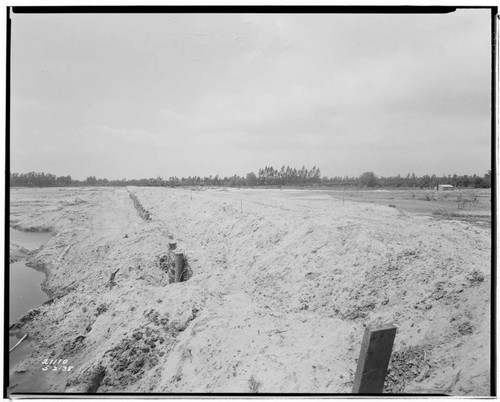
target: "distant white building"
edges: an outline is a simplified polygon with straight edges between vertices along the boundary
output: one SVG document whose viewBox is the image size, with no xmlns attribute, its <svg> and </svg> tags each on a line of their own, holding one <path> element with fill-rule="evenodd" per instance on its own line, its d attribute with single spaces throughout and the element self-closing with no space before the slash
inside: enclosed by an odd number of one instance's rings
<svg viewBox="0 0 500 402">
<path fill-rule="evenodd" d="M 434 188 L 437 191 L 452 191 L 454 190 L 454 186 L 449 184 L 438 184 L 438 186 Z"/>
</svg>

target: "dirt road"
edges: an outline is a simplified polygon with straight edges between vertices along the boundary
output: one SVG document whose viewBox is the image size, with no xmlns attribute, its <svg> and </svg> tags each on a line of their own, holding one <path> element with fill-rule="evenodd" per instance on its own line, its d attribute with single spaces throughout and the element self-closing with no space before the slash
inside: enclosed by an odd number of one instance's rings
<svg viewBox="0 0 500 402">
<path fill-rule="evenodd" d="M 110 189 L 13 190 L 11 225 L 23 229 L 50 229 L 55 236 L 32 260 L 32 264 L 48 273 L 44 286 L 53 301 L 30 313 L 15 329 L 29 333 L 38 350 L 14 370 L 39 373 L 44 358 L 67 359 L 75 366 L 70 372 L 43 373 L 50 391 L 145 392 L 215 392 L 350 393 L 364 326 L 391 323 L 398 327 L 392 361 L 386 384 L 386 392 L 447 392 L 454 395 L 489 395 L 490 373 L 491 231 L 470 223 L 402 213 L 396 209 L 378 205 L 337 200 L 319 192 L 283 190 L 195 190 L 133 187 Z M 175 241 L 185 254 L 193 276 L 186 282 L 169 285 L 167 273 L 161 270 L 159 260 L 167 251 L 169 241 Z M 132 192 L 151 215 L 149 222 L 141 219 L 128 193 Z M 115 285 L 108 281 L 115 271 Z"/>
</svg>

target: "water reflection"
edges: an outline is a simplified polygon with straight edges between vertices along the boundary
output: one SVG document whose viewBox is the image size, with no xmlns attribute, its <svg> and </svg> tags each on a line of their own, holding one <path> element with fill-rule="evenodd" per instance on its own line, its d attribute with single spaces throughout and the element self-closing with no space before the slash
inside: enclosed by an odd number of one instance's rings
<svg viewBox="0 0 500 402">
<path fill-rule="evenodd" d="M 38 307 L 49 299 L 40 287 L 45 277 L 43 273 L 26 266 L 26 261 L 18 261 L 9 265 L 9 323 L 11 324 L 15 322 L 29 310 Z M 35 371 L 27 372 L 20 371 L 9 375 L 9 386 L 12 392 L 42 392 L 46 387 L 44 384 L 44 376 Z M 25 232 L 10 228 L 10 243 L 19 245 L 31 251 L 39 248 L 49 241 L 50 237 L 50 233 L 46 232 Z M 33 347 L 29 340 L 29 335 L 27 339 L 16 348 L 16 349 L 9 353 L 9 371 L 21 362 L 29 354 L 33 351 Z M 20 340 L 23 334 L 18 334 L 15 336 L 9 334 L 9 350 Z"/>
</svg>

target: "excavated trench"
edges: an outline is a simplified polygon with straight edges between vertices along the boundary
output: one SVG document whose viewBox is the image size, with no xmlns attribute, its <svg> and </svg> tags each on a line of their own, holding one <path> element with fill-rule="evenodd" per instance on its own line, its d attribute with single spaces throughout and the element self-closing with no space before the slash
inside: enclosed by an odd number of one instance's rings
<svg viewBox="0 0 500 402">
<path fill-rule="evenodd" d="M 134 206 L 138 213 L 141 218 L 145 221 L 150 221 L 151 219 L 151 215 L 149 211 L 145 210 L 145 209 L 142 205 L 138 199 L 136 195 L 129 191 L 129 195 L 133 202 Z"/>
</svg>

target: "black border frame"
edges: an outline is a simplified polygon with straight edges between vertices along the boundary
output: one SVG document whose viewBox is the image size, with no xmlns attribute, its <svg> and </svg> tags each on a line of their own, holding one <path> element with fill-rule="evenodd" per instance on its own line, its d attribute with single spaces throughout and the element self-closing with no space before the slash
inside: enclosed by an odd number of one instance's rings
<svg viewBox="0 0 500 402">
<path fill-rule="evenodd" d="M 309 14 L 324 13 L 347 14 L 426 14 L 449 13 L 459 9 L 491 9 L 491 173 L 492 177 L 491 188 L 491 206 L 492 210 L 491 231 L 492 236 L 491 255 L 491 317 L 490 396 L 497 396 L 496 293 L 497 289 L 496 272 L 497 255 L 496 251 L 497 237 L 496 228 L 497 218 L 496 214 L 497 206 L 496 190 L 497 186 L 496 152 L 497 140 L 497 103 L 498 43 L 497 30 L 498 6 L 408 6 L 404 5 L 392 6 L 337 6 L 309 5 L 305 6 L 287 5 L 200 5 L 185 6 L 174 5 L 170 6 L 6 6 L 6 71 L 5 176 L 5 188 L 4 267 L 8 267 L 10 236 L 9 232 L 10 210 L 10 102 L 11 58 L 11 12 L 17 14 L 56 14 L 93 13 L 97 14 L 124 13 L 254 13 L 296 13 Z M 343 397 L 357 398 L 373 396 L 384 397 L 429 397 L 444 396 L 440 394 L 369 394 L 359 395 L 351 394 L 265 393 L 254 394 L 242 393 L 153 393 L 149 394 L 131 393 L 76 394 L 72 393 L 9 393 L 8 358 L 9 350 L 6 335 L 9 330 L 8 320 L 9 294 L 8 290 L 9 270 L 4 268 L 4 326 L 3 398 L 10 398 L 12 394 L 19 398 L 105 398 L 126 397 L 130 398 L 189 397 L 222 398 L 246 398 L 269 397 L 276 398 L 308 398 Z"/>
</svg>

